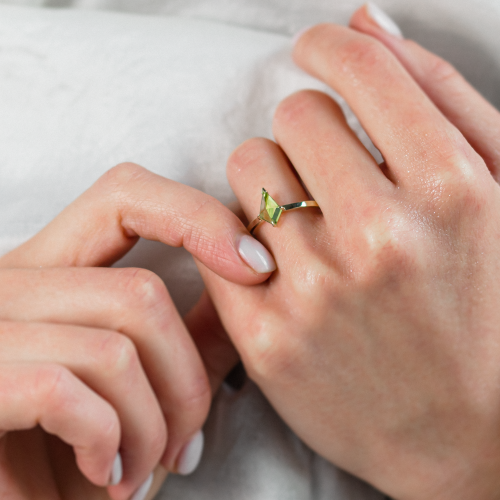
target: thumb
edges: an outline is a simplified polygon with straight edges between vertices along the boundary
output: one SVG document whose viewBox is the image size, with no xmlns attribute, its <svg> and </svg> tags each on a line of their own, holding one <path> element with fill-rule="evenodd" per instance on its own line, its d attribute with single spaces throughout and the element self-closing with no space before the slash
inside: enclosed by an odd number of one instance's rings
<svg viewBox="0 0 500 500">
<path fill-rule="evenodd" d="M 198 302 L 184 318 L 185 323 L 197 347 L 206 368 L 213 395 L 216 392 L 228 374 L 237 364 L 240 358 L 225 330 L 221 322 L 213 304 L 206 290 L 205 290 Z"/>
</svg>

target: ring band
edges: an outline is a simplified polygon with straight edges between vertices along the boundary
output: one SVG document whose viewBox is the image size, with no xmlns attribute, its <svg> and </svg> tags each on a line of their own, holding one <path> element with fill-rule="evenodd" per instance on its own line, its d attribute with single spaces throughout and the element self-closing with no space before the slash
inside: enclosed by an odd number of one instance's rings
<svg viewBox="0 0 500 500">
<path fill-rule="evenodd" d="M 259 216 L 257 217 L 248 225 L 247 229 L 251 235 L 261 222 L 268 222 L 274 227 L 276 226 L 283 212 L 289 211 L 301 208 L 314 207 L 319 207 L 318 203 L 313 200 L 299 202 L 283 205 L 279 205 L 268 193 L 265 188 L 262 188 L 262 196 Z"/>
</svg>

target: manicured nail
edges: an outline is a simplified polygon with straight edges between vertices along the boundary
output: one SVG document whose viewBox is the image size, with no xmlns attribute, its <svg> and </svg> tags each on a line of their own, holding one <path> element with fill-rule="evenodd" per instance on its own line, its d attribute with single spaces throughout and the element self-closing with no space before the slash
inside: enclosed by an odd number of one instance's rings
<svg viewBox="0 0 500 500">
<path fill-rule="evenodd" d="M 120 453 L 117 453 L 113 464 L 111 473 L 110 478 L 109 485 L 116 485 L 120 483 L 122 479 L 123 474 L 123 470 L 122 461 Z"/>
<path fill-rule="evenodd" d="M 293 36 L 292 41 L 292 45 L 295 46 L 298 41 L 304 33 L 314 26 L 312 24 L 301 29 Z"/>
<path fill-rule="evenodd" d="M 130 500 L 144 500 L 146 497 L 151 487 L 153 480 L 153 473 L 150 474 L 150 475 L 143 484 L 139 487 L 131 498 Z"/>
<path fill-rule="evenodd" d="M 201 429 L 181 451 L 177 460 L 176 471 L 178 474 L 185 475 L 191 474 L 197 467 L 200 461 L 202 455 L 204 444 L 204 435 Z"/>
<path fill-rule="evenodd" d="M 372 2 L 368 2 L 366 10 L 368 14 L 377 25 L 389 34 L 397 37 L 402 39 L 403 35 L 401 30 L 391 17 L 390 17 L 378 6 Z"/>
<path fill-rule="evenodd" d="M 257 240 L 251 236 L 244 235 L 240 238 L 238 250 L 241 257 L 248 265 L 258 273 L 268 273 L 276 270 L 276 264 L 273 257 L 265 247 Z"/>
</svg>

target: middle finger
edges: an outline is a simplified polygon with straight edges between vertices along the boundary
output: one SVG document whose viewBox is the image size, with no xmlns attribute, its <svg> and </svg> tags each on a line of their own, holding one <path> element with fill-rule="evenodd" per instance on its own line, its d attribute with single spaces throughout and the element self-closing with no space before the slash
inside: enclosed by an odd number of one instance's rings
<svg viewBox="0 0 500 500">
<path fill-rule="evenodd" d="M 387 194 L 393 190 L 393 184 L 385 177 L 374 159 L 349 127 L 339 106 L 327 95 L 319 92 L 306 90 L 292 95 L 280 103 L 274 118 L 273 129 L 276 139 L 285 152 L 314 198 L 320 205 L 328 220 L 332 215 L 336 220 L 338 216 L 328 212 L 352 212 L 344 205 L 356 199 L 367 200 L 374 195 Z M 333 188 L 336 192 L 332 197 Z"/>
<path fill-rule="evenodd" d="M 468 158 L 477 157 L 461 134 L 442 114 L 406 71 L 393 54 L 377 40 L 344 27 L 331 24 L 322 24 L 307 31 L 299 40 L 294 51 L 294 59 L 305 70 L 326 82 L 346 100 L 372 140 L 384 157 L 395 181 L 410 190 L 427 189 L 429 185 L 436 184 L 458 175 L 473 178 L 476 173 L 478 162 L 469 162 Z"/>
</svg>

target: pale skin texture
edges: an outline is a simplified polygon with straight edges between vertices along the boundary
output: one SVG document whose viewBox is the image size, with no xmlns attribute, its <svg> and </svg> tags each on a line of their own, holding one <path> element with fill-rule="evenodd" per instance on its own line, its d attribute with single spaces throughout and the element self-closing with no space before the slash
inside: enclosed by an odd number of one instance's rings
<svg viewBox="0 0 500 500">
<path fill-rule="evenodd" d="M 498 499 L 500 495 L 500 190 L 498 183 L 500 162 L 500 116 L 450 65 L 413 43 L 382 32 L 363 7 L 353 15 L 350 28 L 325 24 L 307 30 L 297 42 L 292 56 L 301 68 L 324 81 L 345 98 L 386 161 L 379 167 L 348 127 L 338 106 L 325 94 L 304 90 L 287 98 L 278 106 L 273 126 L 276 143 L 263 139 L 248 140 L 233 153 L 228 163 L 228 178 L 249 220 L 258 213 L 262 186 L 281 204 L 308 199 L 297 174 L 321 207 L 283 215 L 277 229 L 263 223 L 255 235 L 273 252 L 279 269 L 262 285 L 247 287 L 228 282 L 199 265 L 222 321 L 250 375 L 290 427 L 318 453 L 399 500 Z"/>
<path fill-rule="evenodd" d="M 268 278 L 269 274 L 258 274 L 242 261 L 236 249 L 239 237 L 249 234 L 233 212 L 206 194 L 157 176 L 134 164 L 123 164 L 109 171 L 33 239 L 0 259 L 0 464 L 0 497 L 11 500 L 104 499 L 124 500 L 130 497 L 155 468 L 157 479 L 149 497 L 157 490 L 168 469 L 175 472 L 177 455 L 203 425 L 213 394 L 239 357 L 223 331 L 206 293 L 182 322 L 161 279 L 147 270 L 105 268 L 132 248 L 140 236 L 188 249 L 216 272 L 235 282 L 252 285 Z M 112 464 L 119 450 L 123 461 L 124 477 L 118 485 L 108 486 Z M 183 199 L 182 212 L 176 201 Z"/>
<path fill-rule="evenodd" d="M 257 234 L 273 252 L 280 268 L 267 283 L 242 264 L 228 243 L 245 230 L 239 222 L 202 193 L 191 193 L 198 208 L 186 222 L 167 201 L 189 191 L 130 164 L 114 169 L 32 241 L 0 260 L 0 358 L 2 406 L 17 409 L 3 425 L 4 432 L 40 424 L 77 447 L 78 470 L 71 447 L 37 429 L 3 433 L 0 442 L 0 496 L 15 499 L 126 499 L 159 462 L 171 470 L 180 447 L 202 426 L 212 393 L 237 359 L 205 295 L 183 325 L 159 279 L 146 271 L 91 268 L 110 264 L 130 249 L 140 235 L 174 245 L 185 244 L 196 257 L 228 331 L 249 372 L 287 422 L 314 450 L 398 499 L 500 499 L 500 365 L 498 265 L 500 190 L 495 182 L 500 162 L 500 116 L 446 64 L 411 42 L 397 39 L 382 32 L 361 8 L 353 17 L 350 30 L 326 24 L 307 31 L 293 54 L 299 66 L 329 83 L 347 99 L 388 163 L 380 169 L 348 129 L 337 106 L 328 97 L 312 91 L 295 94 L 280 105 L 273 125 L 278 145 L 262 139 L 249 141 L 235 151 L 228 164 L 229 179 L 249 219 L 257 215 L 262 185 L 282 204 L 306 199 L 291 163 L 321 207 L 284 215 L 278 228 L 260 227 Z M 122 435 L 127 439 L 119 445 L 134 450 L 125 461 L 125 480 L 117 487 L 104 488 Z M 186 362 L 180 374 L 169 360 L 171 345 Z M 166 473 L 160 466 L 150 498 Z M 133 405 L 123 394 L 123 383 L 131 387 Z M 135 413 L 138 400 L 147 411 Z"/>
</svg>

